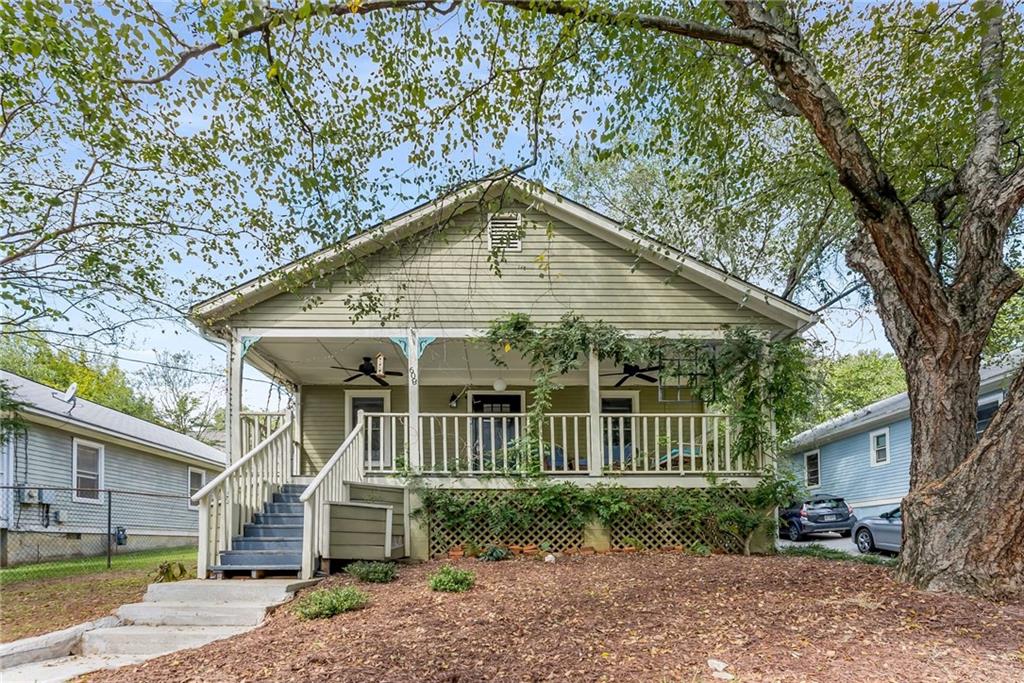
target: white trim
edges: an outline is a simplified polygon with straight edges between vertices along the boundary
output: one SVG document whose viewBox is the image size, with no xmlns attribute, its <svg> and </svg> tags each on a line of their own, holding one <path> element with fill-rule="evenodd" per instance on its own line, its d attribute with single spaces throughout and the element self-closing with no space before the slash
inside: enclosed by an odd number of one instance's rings
<svg viewBox="0 0 1024 683">
<path fill-rule="evenodd" d="M 630 398 L 632 403 L 631 414 L 635 414 L 640 412 L 640 390 L 634 390 L 616 389 L 606 390 L 602 389 L 599 394 L 600 399 L 609 398 Z"/>
<path fill-rule="evenodd" d="M 187 469 L 187 494 L 189 497 L 187 504 L 189 510 L 199 510 L 199 503 L 192 503 L 192 496 L 195 495 L 192 491 L 192 473 L 196 472 L 202 475 L 202 484 L 196 489 L 195 493 L 197 493 L 203 489 L 207 482 L 207 471 L 201 468 L 189 466 Z"/>
<path fill-rule="evenodd" d="M 467 414 L 485 414 L 483 413 L 473 413 L 472 408 L 473 398 L 476 396 L 485 396 L 490 395 L 492 396 L 517 395 L 521 397 L 522 413 L 527 413 L 526 404 L 526 390 L 515 390 L 507 389 L 503 391 L 497 391 L 493 390 L 466 390 L 467 399 L 466 404 L 466 410 Z"/>
<path fill-rule="evenodd" d="M 381 388 L 379 389 L 344 389 L 345 403 L 344 426 L 346 436 L 352 432 L 356 425 L 351 422 L 352 398 L 375 397 L 380 397 L 384 398 L 384 408 L 382 412 L 387 413 L 391 412 L 391 388 Z"/>
<path fill-rule="evenodd" d="M 874 431 L 869 433 L 869 462 L 871 467 L 875 467 L 887 465 L 892 462 L 890 431 L 888 426 Z M 875 444 L 875 437 L 884 434 L 885 438 L 885 460 L 880 462 L 877 458 L 877 450 Z"/>
<path fill-rule="evenodd" d="M 247 337 L 259 337 L 264 340 L 281 339 L 372 339 L 389 340 L 394 337 L 404 337 L 407 330 L 405 326 L 387 327 L 372 327 L 374 328 L 288 327 L 267 328 L 261 327 L 233 327 L 235 335 Z M 643 329 L 631 328 L 619 330 L 623 335 L 630 338 L 662 337 L 668 339 L 698 339 L 719 340 L 724 338 L 725 331 L 718 329 L 667 329 L 661 328 Z M 486 328 L 417 328 L 418 337 L 435 337 L 439 339 L 471 339 L 484 337 L 488 332 Z M 246 358 L 258 348 L 258 344 L 250 348 Z"/>
<path fill-rule="evenodd" d="M 356 426 L 351 419 L 352 405 L 352 398 L 369 398 L 378 397 L 383 398 L 383 413 L 391 413 L 391 388 L 382 388 L 375 389 L 345 389 L 345 405 L 344 424 L 346 438 L 350 435 Z M 386 452 L 390 449 L 391 419 L 382 419 L 383 425 L 380 447 L 380 460 L 368 460 L 372 464 L 378 466 L 385 462 L 393 463 L 393 454 Z M 368 437 L 364 444 L 365 450 L 359 458 L 366 458 L 369 450 L 370 441 Z"/>
<path fill-rule="evenodd" d="M 105 476 L 105 448 L 103 444 L 73 437 L 72 442 L 72 501 L 77 502 L 98 505 L 102 504 L 102 497 L 97 491 L 97 499 L 78 497 L 78 450 L 80 445 L 95 449 L 98 453 L 97 460 L 97 484 L 96 489 L 103 489 Z"/>
<path fill-rule="evenodd" d="M 820 450 L 811 450 L 813 451 L 808 451 L 803 454 L 804 462 L 804 485 L 809 489 L 817 489 L 821 487 L 821 457 Z M 817 457 L 817 483 L 813 485 L 809 483 L 807 461 L 809 456 L 813 455 Z"/>
</svg>

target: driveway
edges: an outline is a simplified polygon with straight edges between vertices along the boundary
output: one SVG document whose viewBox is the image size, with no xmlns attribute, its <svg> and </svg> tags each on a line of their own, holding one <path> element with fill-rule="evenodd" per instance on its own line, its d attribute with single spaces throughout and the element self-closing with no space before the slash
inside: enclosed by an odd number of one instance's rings
<svg viewBox="0 0 1024 683">
<path fill-rule="evenodd" d="M 778 547 L 795 546 L 803 546 L 813 543 L 852 554 L 858 554 L 858 551 L 852 538 L 842 538 L 838 533 L 824 532 L 826 533 L 809 534 L 806 541 L 795 542 L 785 539 L 777 539 Z"/>
</svg>

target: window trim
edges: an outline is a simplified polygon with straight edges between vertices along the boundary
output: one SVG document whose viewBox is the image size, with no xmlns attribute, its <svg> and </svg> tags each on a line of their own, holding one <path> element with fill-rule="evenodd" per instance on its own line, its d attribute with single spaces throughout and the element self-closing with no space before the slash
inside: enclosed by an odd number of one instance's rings
<svg viewBox="0 0 1024 683">
<path fill-rule="evenodd" d="M 821 487 L 821 458 L 820 449 L 815 449 L 817 450 L 808 451 L 803 454 L 804 464 L 804 484 L 809 489 L 816 489 Z M 809 457 L 813 455 L 817 457 L 817 483 L 812 485 L 809 481 L 809 470 L 807 462 Z"/>
<path fill-rule="evenodd" d="M 105 480 L 105 448 L 103 444 L 76 437 L 73 437 L 72 444 L 72 502 L 99 505 L 103 503 L 100 493 L 95 499 L 78 496 L 78 451 L 80 446 L 96 449 L 98 453 L 97 489 L 103 489 Z"/>
<path fill-rule="evenodd" d="M 601 389 L 599 393 L 599 399 L 612 398 L 630 398 L 632 406 L 629 414 L 638 414 L 640 411 L 640 390 L 627 390 L 623 389 L 611 390 L 605 390 Z M 602 412 L 602 415 L 607 414 Z"/>
<path fill-rule="evenodd" d="M 187 471 L 187 492 L 188 498 L 187 502 L 189 510 L 199 510 L 199 504 L 192 502 L 191 480 L 193 472 L 201 473 L 202 477 L 202 483 L 197 492 L 206 486 L 207 480 L 208 478 L 206 470 L 198 467 L 188 466 Z"/>
<path fill-rule="evenodd" d="M 881 429 L 875 430 L 869 433 L 869 462 L 871 467 L 876 467 L 888 465 L 892 462 L 891 445 L 891 440 L 889 426 Z M 877 449 L 875 445 L 875 437 L 883 434 L 885 435 L 885 460 L 880 462 L 877 458 Z"/>
<path fill-rule="evenodd" d="M 508 389 L 502 391 L 486 390 L 466 390 L 466 415 L 490 415 L 487 413 L 474 413 L 472 409 L 473 405 L 473 399 L 478 396 L 494 396 L 515 395 L 519 396 L 522 408 L 522 413 L 518 413 L 520 416 L 528 414 L 526 390 Z M 508 415 L 517 415 L 515 412 Z"/>
</svg>

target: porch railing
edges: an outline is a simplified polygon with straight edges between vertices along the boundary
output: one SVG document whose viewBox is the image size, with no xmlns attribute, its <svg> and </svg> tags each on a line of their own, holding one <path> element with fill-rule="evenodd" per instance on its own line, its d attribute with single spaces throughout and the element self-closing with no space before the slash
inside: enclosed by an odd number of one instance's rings
<svg viewBox="0 0 1024 683">
<path fill-rule="evenodd" d="M 363 412 L 359 411 L 356 425 L 318 474 L 300 496 L 303 507 L 302 578 L 311 578 L 316 570 L 315 561 L 323 555 L 330 540 L 324 538 L 325 522 L 324 516 L 327 503 L 347 502 L 347 484 L 363 482 L 365 421 Z"/>
<path fill-rule="evenodd" d="M 291 419 L 291 413 L 284 411 L 277 411 L 273 412 L 243 412 L 240 417 L 241 435 L 241 453 L 247 453 L 279 428 L 282 423 Z"/>
<path fill-rule="evenodd" d="M 193 496 L 191 500 L 199 505 L 199 541 L 198 564 L 200 577 L 204 577 L 211 565 L 215 564 L 221 551 L 230 550 L 233 536 L 241 532 L 242 524 L 252 518 L 281 486 L 290 482 L 293 476 L 294 443 L 291 420 L 287 419 L 272 432 Z"/>
<path fill-rule="evenodd" d="M 420 462 L 413 469 L 428 475 L 467 475 L 486 476 L 525 470 L 537 466 L 545 474 L 589 474 L 591 457 L 599 459 L 601 472 L 614 475 L 693 474 L 745 474 L 759 470 L 763 463 L 761 456 L 734 457 L 732 450 L 736 435 L 729 415 L 704 413 L 608 413 L 600 415 L 600 443 L 592 444 L 590 415 L 586 413 L 554 413 L 545 415 L 537 429 L 530 431 L 530 417 L 523 413 L 480 414 L 426 413 L 419 415 Z M 411 468 L 408 460 L 410 432 L 407 413 L 366 413 L 361 423 L 365 433 L 360 455 L 365 474 L 399 474 Z"/>
</svg>

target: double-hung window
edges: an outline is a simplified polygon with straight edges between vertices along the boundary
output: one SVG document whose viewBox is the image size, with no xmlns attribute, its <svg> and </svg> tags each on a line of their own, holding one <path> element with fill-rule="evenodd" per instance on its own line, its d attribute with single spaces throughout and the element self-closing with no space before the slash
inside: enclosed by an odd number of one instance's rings
<svg viewBox="0 0 1024 683">
<path fill-rule="evenodd" d="M 870 462 L 871 466 L 877 466 L 886 464 L 890 462 L 889 435 L 889 429 L 885 428 L 870 433 L 869 437 L 870 449 Z"/>
<path fill-rule="evenodd" d="M 821 482 L 820 471 L 820 455 L 819 451 L 812 451 L 804 454 L 804 463 L 805 485 L 809 488 L 814 488 L 820 486 Z"/>
<path fill-rule="evenodd" d="M 188 505 L 189 509 L 198 509 L 198 505 L 194 504 L 190 499 L 206 485 L 206 472 L 200 469 L 188 467 L 188 492 L 189 498 Z"/>
<path fill-rule="evenodd" d="M 104 445 L 75 438 L 73 439 L 72 470 L 74 489 L 72 496 L 73 502 L 102 503 L 100 490 L 103 486 Z"/>
</svg>

